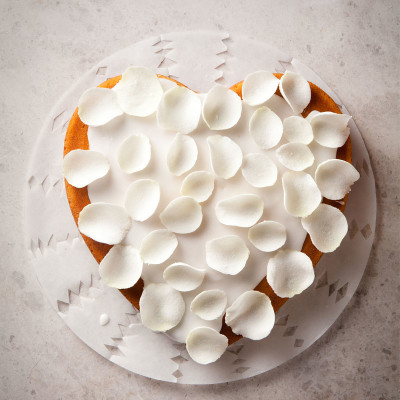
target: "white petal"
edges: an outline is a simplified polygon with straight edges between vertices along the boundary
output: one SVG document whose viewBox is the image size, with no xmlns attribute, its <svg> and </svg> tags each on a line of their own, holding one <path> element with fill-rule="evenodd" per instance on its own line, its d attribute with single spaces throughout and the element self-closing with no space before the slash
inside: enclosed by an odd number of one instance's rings
<svg viewBox="0 0 400 400">
<path fill-rule="evenodd" d="M 180 191 L 182 195 L 191 197 L 200 203 L 206 201 L 211 195 L 214 189 L 214 176 L 210 172 L 204 171 L 195 171 L 190 174 L 183 180 Z"/>
<path fill-rule="evenodd" d="M 269 260 L 267 268 L 267 280 L 271 287 L 278 296 L 284 298 L 293 296 L 300 293 L 309 287 L 314 282 L 314 271 L 311 259 L 305 254 L 299 251 L 287 250 L 280 250 L 276 255 Z"/>
<path fill-rule="evenodd" d="M 304 172 L 294 172 L 288 171 L 283 174 L 282 181 L 284 193 L 284 205 L 287 212 L 293 216 L 298 217 L 304 217 L 312 213 L 319 205 L 322 199 L 321 194 L 315 182 L 311 176 Z"/>
<path fill-rule="evenodd" d="M 231 236 L 226 236 L 206 242 L 206 261 L 209 267 L 224 274 L 235 275 L 239 273 L 245 266 L 250 252 L 241 238 L 232 234 Z"/>
<path fill-rule="evenodd" d="M 123 208 L 117 205 L 98 202 L 100 203 L 93 203 L 85 206 L 79 215 L 78 226 L 81 233 L 101 243 L 112 244 L 118 244 L 124 239 L 131 226 L 131 219 L 130 217 Z"/>
<path fill-rule="evenodd" d="M 311 91 L 310 86 L 306 79 L 300 75 L 292 72 L 287 71 L 281 78 L 279 85 L 280 92 L 292 109 L 296 114 L 300 114 L 306 108 L 309 103 L 311 99 Z"/>
<path fill-rule="evenodd" d="M 214 362 L 220 358 L 225 351 L 228 345 L 228 338 L 210 327 L 198 327 L 189 332 L 186 341 L 186 348 L 191 358 L 196 362 L 200 364 L 209 364 Z"/>
<path fill-rule="evenodd" d="M 125 289 L 134 286 L 140 278 L 142 271 L 143 263 L 138 251 L 131 246 L 115 245 L 111 249 L 103 259 L 99 266 L 99 274 L 103 281 L 109 286 L 119 289 Z"/>
<path fill-rule="evenodd" d="M 261 198 L 254 194 L 240 194 L 218 202 L 216 206 L 216 215 L 218 220 L 224 225 L 244 227 L 249 227 L 255 224 L 260 218 L 263 213 L 264 208 L 264 204 Z"/>
<path fill-rule="evenodd" d="M 278 249 L 284 245 L 286 241 L 286 230 L 285 226 L 280 223 L 273 221 L 263 221 L 250 228 L 248 232 L 248 238 L 251 243 L 258 249 L 265 252 L 270 252 L 274 251 Z"/>
<path fill-rule="evenodd" d="M 263 149 L 269 149 L 277 145 L 281 139 L 283 130 L 283 125 L 281 120 L 278 115 L 268 108 L 264 106 L 257 109 L 253 114 L 250 120 L 250 126 L 249 124 L 250 133 L 257 145 Z"/>
<path fill-rule="evenodd" d="M 153 215 L 158 205 L 160 198 L 160 188 L 157 181 L 150 179 L 141 179 L 133 182 L 129 186 L 125 196 L 125 208 L 132 218 L 137 221 L 144 221 Z"/>
<path fill-rule="evenodd" d="M 290 116 L 292 116 L 293 112 L 291 108 L 287 103 L 281 96 L 277 95 L 274 95 L 263 105 L 271 109 L 274 113 L 278 115 L 281 120 L 282 121 L 283 121 Z"/>
<path fill-rule="evenodd" d="M 90 150 L 72 150 L 64 157 L 62 170 L 64 176 L 68 183 L 77 188 L 81 188 L 106 175 L 110 168 L 109 162 L 102 153 Z"/>
<path fill-rule="evenodd" d="M 177 133 L 168 151 L 167 156 L 167 165 L 170 172 L 175 175 L 179 176 L 191 169 L 195 164 L 197 159 L 198 153 L 197 146 L 193 138 L 183 134 Z"/>
<path fill-rule="evenodd" d="M 275 314 L 269 297 L 263 293 L 251 290 L 240 295 L 226 311 L 225 321 L 227 325 L 231 327 L 233 332 L 244 337 L 254 340 L 259 340 L 268 336 L 273 328 L 275 321 Z"/>
<path fill-rule="evenodd" d="M 301 116 L 290 116 L 283 121 L 283 136 L 290 142 L 297 143 L 310 144 L 313 139 L 313 131 L 309 121 Z"/>
<path fill-rule="evenodd" d="M 193 313 L 189 311 L 190 299 L 192 298 L 192 294 L 191 293 L 187 294 L 182 294 L 186 302 L 187 310 L 178 326 L 168 331 L 167 334 L 169 338 L 180 343 L 184 343 L 187 337 L 189 332 L 195 327 L 203 326 L 212 328 L 219 332 L 222 326 L 222 318 L 212 321 L 206 321 L 202 320 Z"/>
<path fill-rule="evenodd" d="M 147 136 L 141 134 L 137 135 L 132 135 L 127 138 L 118 148 L 117 159 L 121 170 L 129 174 L 143 170 L 147 166 L 150 161 L 151 155 L 151 147 L 150 142 Z"/>
<path fill-rule="evenodd" d="M 207 138 L 210 153 L 210 157 L 212 168 L 215 174 L 221 178 L 228 179 L 234 176 L 241 166 L 243 156 L 241 148 L 232 140 L 226 136 L 214 135 Z"/>
<path fill-rule="evenodd" d="M 314 156 L 313 154 L 307 145 L 300 143 L 289 143 L 279 147 L 276 151 L 277 158 L 282 165 L 291 170 L 296 171 L 301 171 L 313 165 L 314 161 Z"/>
<path fill-rule="evenodd" d="M 226 87 L 220 85 L 216 85 L 209 91 L 205 97 L 202 110 L 203 119 L 211 130 L 223 130 L 228 129 L 237 124 L 241 116 L 242 108 L 241 98 L 234 92 Z"/>
<path fill-rule="evenodd" d="M 312 214 L 305 218 L 302 218 L 301 222 L 303 227 L 309 234 L 313 243 L 317 249 L 324 253 L 332 252 L 337 249 L 345 236 L 347 234 L 348 228 L 347 220 L 341 211 L 334 207 L 322 203 Z"/>
<path fill-rule="evenodd" d="M 275 164 L 267 155 L 256 153 L 250 153 L 245 156 L 243 160 L 242 169 L 242 174 L 243 176 L 249 184 L 255 187 L 266 187 L 273 186 L 276 182 L 278 173 L 277 168 Z"/>
<path fill-rule="evenodd" d="M 265 71 L 257 71 L 246 76 L 243 83 L 242 89 L 242 93 L 243 101 L 248 104 L 252 106 L 256 106 L 262 104 L 274 95 L 278 87 L 279 83 L 279 79 L 274 76 L 271 72 Z"/>
<path fill-rule="evenodd" d="M 160 83 L 164 91 L 165 92 L 170 89 L 174 87 L 178 86 L 177 83 L 169 79 L 161 78 L 159 79 Z"/>
<path fill-rule="evenodd" d="M 197 201 L 190 197 L 182 196 L 171 201 L 160 215 L 160 219 L 163 225 L 171 231 L 177 233 L 184 234 L 194 232 L 201 225 L 202 219 L 202 211 L 201 207 Z"/>
<path fill-rule="evenodd" d="M 353 165 L 343 160 L 331 159 L 319 164 L 315 173 L 315 180 L 323 196 L 332 200 L 340 200 L 351 190 L 351 186 L 360 178 L 359 172 L 355 169 Z"/>
<path fill-rule="evenodd" d="M 227 297 L 226 293 L 222 290 L 218 289 L 210 289 L 212 290 L 207 290 L 200 293 L 195 297 L 191 303 L 190 309 L 196 315 L 204 320 L 214 320 L 222 316 L 225 310 L 227 303 Z"/>
<path fill-rule="evenodd" d="M 159 104 L 157 112 L 157 121 L 159 126 L 164 129 L 177 132 L 184 134 L 190 133 L 196 129 L 198 125 L 201 113 L 201 100 L 197 94 L 185 87 L 175 86 L 164 93 Z"/>
<path fill-rule="evenodd" d="M 200 286 L 203 281 L 205 274 L 205 270 L 193 267 L 187 264 L 181 262 L 177 262 L 172 264 L 165 269 L 163 275 L 164 280 L 172 287 L 177 290 L 182 292 L 186 292 L 191 291 L 195 289 Z"/>
<path fill-rule="evenodd" d="M 315 140 L 323 146 L 331 148 L 338 148 L 344 145 L 350 133 L 348 123 L 351 118 L 351 116 L 344 114 L 337 114 L 330 112 L 322 112 L 315 115 L 309 120 L 312 127 Z"/>
<path fill-rule="evenodd" d="M 173 253 L 178 245 L 177 237 L 171 232 L 165 229 L 159 229 L 151 232 L 143 238 L 140 249 L 140 254 L 144 262 L 151 264 L 160 264 L 167 260 Z"/>
<path fill-rule="evenodd" d="M 321 112 L 316 110 L 312 110 L 307 116 L 305 119 L 308 121 L 306 122 L 310 122 L 313 117 L 321 113 Z"/>
<path fill-rule="evenodd" d="M 127 114 L 142 117 L 150 115 L 155 112 L 163 94 L 163 90 L 157 75 L 147 68 L 141 67 L 130 67 L 124 72 L 120 81 L 114 88 L 117 95 L 119 104 L 123 111 Z"/>
<path fill-rule="evenodd" d="M 180 292 L 179 292 L 166 284 L 158 283 L 153 283 L 146 286 L 143 291 L 139 302 L 140 308 L 140 314 L 143 325 L 154 331 L 164 332 L 176 326 L 182 318 L 185 311 L 185 303 Z"/>
<path fill-rule="evenodd" d="M 101 126 L 123 113 L 118 103 L 116 94 L 112 90 L 104 88 L 96 88 L 87 89 L 81 96 L 78 103 L 78 116 L 84 124 L 91 126 Z"/>
</svg>

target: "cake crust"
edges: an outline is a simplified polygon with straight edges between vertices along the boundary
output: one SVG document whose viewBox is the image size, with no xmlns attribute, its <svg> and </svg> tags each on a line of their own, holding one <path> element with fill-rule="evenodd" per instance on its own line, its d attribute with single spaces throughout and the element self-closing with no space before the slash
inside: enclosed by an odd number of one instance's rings
<svg viewBox="0 0 400 400">
<path fill-rule="evenodd" d="M 77 108 L 72 116 L 66 133 L 64 145 L 64 156 L 73 150 L 80 149 L 85 150 L 89 150 L 89 143 L 87 134 L 88 130 L 88 126 L 81 121 L 78 115 L 78 110 Z M 328 111 L 340 114 L 341 112 L 336 103 L 321 89 L 309 81 L 311 89 L 311 101 L 302 114 L 304 118 L 313 110 L 324 112 Z M 66 193 L 72 214 L 76 224 L 78 224 L 79 215 L 83 208 L 90 203 L 87 187 L 81 188 L 76 188 L 72 186 L 65 180 Z M 266 294 L 270 299 L 275 312 L 277 312 L 286 302 L 289 298 L 282 298 L 276 295 L 268 283 L 266 277 L 253 289 Z M 82 234 L 81 234 L 87 246 L 98 263 L 100 263 L 112 246 L 98 242 Z M 120 291 L 135 308 L 139 309 L 139 301 L 143 288 L 143 282 L 141 278 L 132 288 L 126 289 L 120 289 Z M 310 257 L 314 267 L 322 257 L 323 253 L 318 250 L 312 243 L 310 236 L 307 234 L 301 251 Z M 350 136 L 344 145 L 337 149 L 337 158 L 351 163 L 352 159 L 352 150 Z M 242 337 L 234 334 L 231 329 L 224 322 L 221 329 L 221 333 L 228 337 L 229 345 L 235 342 Z M 348 196 L 347 194 L 341 202 L 323 199 L 323 203 L 329 204 L 337 208 L 342 212 L 344 211 Z M 117 76 L 102 83 L 99 87 L 108 88 L 113 88 L 120 80 L 122 76 Z M 243 80 L 230 88 L 242 98 L 242 90 Z M 162 75 L 158 75 L 159 78 L 167 79 L 172 81 L 181 86 L 188 87 L 183 84 L 173 79 Z M 280 79 L 282 74 L 275 73 L 274 75 Z M 282 97 L 278 87 L 276 94 Z"/>
</svg>

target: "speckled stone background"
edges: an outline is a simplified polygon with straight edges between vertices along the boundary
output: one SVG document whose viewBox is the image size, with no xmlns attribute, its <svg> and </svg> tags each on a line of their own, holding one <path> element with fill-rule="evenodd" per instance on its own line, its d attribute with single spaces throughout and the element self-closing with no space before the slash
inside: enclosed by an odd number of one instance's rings
<svg viewBox="0 0 400 400">
<path fill-rule="evenodd" d="M 0 143 L 1 254 L 0 305 L 0 399 L 7 399 L 226 399 L 397 399 L 399 395 L 399 353 L 400 165 L 399 69 L 400 61 L 400 1 L 321 1 L 214 1 L 90 1 L 0 0 L 0 102 L 1 106 Z M 154 34 L 190 29 L 208 29 L 235 32 L 272 44 L 305 63 L 320 75 L 336 92 L 350 111 L 362 133 L 370 154 L 377 184 L 378 210 L 376 238 L 366 272 L 355 295 L 342 315 L 323 337 L 298 357 L 270 372 L 247 380 L 212 386 L 183 386 L 159 382 L 129 373 L 104 359 L 86 346 L 75 336 L 51 308 L 40 288 L 26 253 L 23 230 L 23 193 L 27 163 L 45 117 L 60 95 L 94 64 L 115 51 Z"/>
</svg>

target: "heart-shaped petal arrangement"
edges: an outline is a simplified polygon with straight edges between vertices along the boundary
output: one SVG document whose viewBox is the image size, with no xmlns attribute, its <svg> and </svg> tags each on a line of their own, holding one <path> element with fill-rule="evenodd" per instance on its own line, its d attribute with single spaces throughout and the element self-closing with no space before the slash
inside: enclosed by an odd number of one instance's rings
<svg viewBox="0 0 400 400">
<path fill-rule="evenodd" d="M 308 288 L 314 280 L 313 268 L 324 253 L 334 251 L 347 233 L 347 222 L 343 213 L 350 187 L 360 176 L 351 163 L 351 147 L 348 124 L 350 116 L 342 115 L 336 104 L 325 92 L 296 73 L 274 74 L 267 71 L 257 71 L 230 88 L 216 84 L 207 94 L 198 94 L 180 83 L 142 67 L 130 67 L 123 74 L 83 93 L 68 128 L 65 140 L 63 169 L 68 199 L 73 216 L 89 249 L 100 265 L 100 274 L 105 283 L 118 289 L 137 308 L 142 310 L 142 323 L 151 330 L 166 332 L 171 337 L 186 344 L 192 358 L 203 365 L 214 362 L 222 355 L 227 346 L 244 336 L 257 341 L 268 336 L 274 324 L 274 314 L 288 299 Z M 107 144 L 102 146 L 97 144 L 97 138 Z"/>
</svg>

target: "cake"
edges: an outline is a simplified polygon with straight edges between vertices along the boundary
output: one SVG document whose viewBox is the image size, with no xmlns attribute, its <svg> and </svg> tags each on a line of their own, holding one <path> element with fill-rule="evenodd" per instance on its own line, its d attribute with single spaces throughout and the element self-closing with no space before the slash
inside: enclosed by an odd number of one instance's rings
<svg viewBox="0 0 400 400">
<path fill-rule="evenodd" d="M 283 75 L 261 71 L 248 75 L 245 80 L 238 83 L 231 87 L 229 93 L 219 85 L 212 89 L 207 96 L 201 96 L 192 92 L 183 84 L 165 76 L 156 76 L 152 72 L 140 67 L 129 68 L 124 74 L 126 85 L 120 85 L 121 76 L 109 79 L 99 86 L 104 92 L 83 94 L 78 107 L 72 117 L 66 133 L 64 149 L 64 170 L 66 191 L 72 214 L 80 230 L 87 246 L 99 264 L 104 263 L 107 277 L 111 276 L 110 265 L 125 257 L 131 257 L 138 265 L 144 262 L 144 268 L 140 267 L 139 275 L 132 277 L 133 271 L 130 276 L 136 283 L 131 287 L 118 289 L 136 309 L 145 304 L 142 320 L 145 325 L 156 331 L 165 331 L 175 340 L 182 341 L 185 335 L 189 353 L 195 361 L 206 364 L 219 358 L 226 346 L 240 339 L 242 335 L 254 339 L 260 339 L 268 334 L 262 326 L 259 330 L 244 326 L 239 318 L 243 310 L 255 304 L 264 312 L 259 319 L 262 323 L 264 316 L 269 332 L 273 325 L 273 315 L 288 299 L 284 294 L 293 297 L 299 290 L 287 291 L 288 276 L 281 278 L 271 271 L 282 271 L 288 263 L 292 262 L 306 269 L 317 264 L 324 252 L 329 252 L 334 250 L 347 232 L 347 224 L 341 214 L 344 210 L 351 184 L 358 179 L 357 172 L 351 165 L 351 145 L 347 123 L 350 117 L 344 115 L 339 122 L 334 118 L 342 113 L 333 100 L 322 90 L 299 75 L 288 72 Z M 146 208 L 141 215 L 136 215 L 135 210 L 125 205 L 134 221 L 132 227 L 130 222 L 123 237 L 112 244 L 101 243 L 97 238 L 94 223 L 82 213 L 91 203 L 91 197 L 95 198 L 94 204 L 113 203 L 109 201 L 103 201 L 103 196 L 107 200 L 112 197 L 104 185 L 95 183 L 108 179 L 103 177 L 107 174 L 111 189 L 117 192 L 121 188 L 113 180 L 116 175 L 111 176 L 103 162 L 92 161 L 98 168 L 99 172 L 94 173 L 95 182 L 90 184 L 91 194 L 88 190 L 88 186 L 74 183 L 72 176 L 86 176 L 88 162 L 65 157 L 78 149 L 86 151 L 93 149 L 92 140 L 101 149 L 111 148 L 108 159 L 119 146 L 119 167 L 123 170 L 122 175 L 128 179 L 125 183 L 132 182 L 133 205 L 138 205 L 137 200 L 144 196 L 145 207 L 140 205 L 139 209 Z M 132 247 L 142 249 L 137 251 L 132 248 L 128 253 L 130 236 L 125 237 L 126 233 L 134 230 L 133 226 L 141 226 L 150 220 L 151 233 L 166 227 L 168 231 L 176 233 L 182 246 L 199 254 L 188 254 L 201 265 L 196 267 L 186 264 L 187 260 L 177 258 L 173 264 L 169 256 L 161 261 L 151 262 L 159 256 L 146 253 L 141 244 Z M 214 297 L 208 297 L 217 303 L 224 298 L 218 291 L 216 282 L 233 282 L 244 274 L 249 274 L 249 256 L 252 268 L 255 264 L 253 257 L 257 258 L 259 264 L 263 257 L 272 254 L 268 261 L 270 278 L 259 279 L 247 292 L 240 287 L 234 297 L 241 300 L 232 308 L 232 299 L 228 300 L 228 314 L 223 323 L 221 315 L 213 319 L 208 319 L 211 314 L 200 294 L 205 279 Z M 270 242 L 264 244 L 266 233 L 272 232 L 276 243 L 282 236 L 282 224 L 276 221 L 273 207 L 269 210 L 264 206 L 267 198 L 276 196 L 274 192 L 282 180 L 285 207 L 289 217 L 297 230 L 301 219 L 305 237 L 298 249 L 304 256 L 304 261 L 298 251 L 287 250 L 286 236 L 288 233 L 290 243 L 298 241 L 291 233 L 285 230 L 283 243 L 274 247 Z M 124 119 L 157 126 L 158 134 L 163 135 L 168 139 L 157 140 L 148 133 L 133 132 L 136 140 L 132 147 L 140 150 L 140 154 L 135 166 L 128 165 L 130 161 L 124 155 L 129 147 L 127 141 L 123 147 L 116 133 L 118 146 L 111 142 L 115 139 L 105 139 L 106 135 L 127 128 L 119 127 Z M 176 327 L 182 325 L 181 318 L 176 317 L 175 321 L 161 327 L 148 310 L 154 310 L 154 301 L 160 307 L 159 303 L 163 296 L 171 300 L 187 319 L 195 312 L 198 325 L 200 320 L 205 322 L 191 331 L 190 340 L 187 331 L 181 333 Z M 177 177 L 186 177 L 191 174 L 190 185 L 186 182 L 188 195 L 179 196 L 179 192 L 173 197 L 168 194 L 170 200 L 163 212 L 159 213 L 159 201 L 153 201 L 155 194 L 146 196 L 142 193 L 168 192 L 173 185 Z M 167 179 L 160 180 L 160 172 L 154 174 L 155 167 L 148 167 L 149 159 L 139 159 L 148 151 L 158 153 L 157 164 L 164 162 L 160 155 L 167 152 L 162 140 L 170 143 L 174 150 L 164 166 L 172 177 L 170 186 Z M 137 87 L 139 92 L 146 83 L 152 96 L 148 96 L 143 100 L 143 104 L 150 104 L 154 97 L 158 97 L 156 109 L 147 111 L 145 107 L 131 101 L 126 95 L 132 88 Z M 205 183 L 212 173 L 213 187 L 210 194 L 211 199 L 192 200 L 191 194 L 197 192 L 192 183 L 202 179 Z M 275 181 L 269 175 L 257 170 L 258 166 L 269 165 L 265 163 L 266 153 L 276 151 L 277 160 L 271 162 L 278 165 Z M 314 136 L 309 139 L 296 138 L 296 131 L 291 128 L 290 122 L 312 126 Z M 321 231 L 320 224 L 330 218 L 338 218 L 333 225 L 338 225 L 339 233 L 333 227 L 328 239 L 318 237 Z M 153 284 L 147 274 L 146 270 L 154 269 L 154 265 L 161 265 L 164 270 L 163 277 L 167 284 L 159 282 L 158 276 Z M 207 160 L 209 166 L 207 170 L 205 158 L 197 159 L 197 146 L 201 146 L 202 140 L 207 140 L 211 162 Z M 304 203 L 291 198 L 291 192 L 302 194 L 296 189 L 300 184 L 311 190 L 305 190 L 304 210 L 296 203 Z M 119 255 L 104 262 L 111 249 L 124 239 L 126 247 Z M 234 235 L 217 238 L 213 233 L 222 226 L 228 227 Z M 278 119 L 283 121 L 281 128 L 277 119 L 278 112 L 271 111 L 274 107 L 287 114 L 289 104 L 293 115 Z M 173 219 L 179 209 L 188 210 L 189 218 L 182 222 Z M 227 245 L 231 256 L 234 252 L 236 258 L 230 258 L 227 266 L 220 257 Z M 269 123 L 270 131 L 277 132 L 276 140 L 272 135 L 264 135 L 258 126 L 264 127 L 265 123 Z M 216 354 L 209 354 L 200 346 L 204 342 L 217 348 Z M 297 283 L 304 289 L 313 282 L 308 269 L 306 282 Z M 96 119 L 94 126 L 100 120 L 99 127 L 89 127 L 81 119 Z M 187 298 L 182 303 L 177 293 L 182 293 L 190 298 L 193 310 L 189 310 Z M 258 153 L 246 151 L 243 158 L 243 149 L 250 141 Z M 147 286 L 155 291 L 152 294 L 150 289 L 141 297 L 144 292 L 144 281 L 139 277 L 143 270 Z M 202 218 L 207 207 L 216 213 L 216 217 Z M 250 115 L 250 134 L 244 133 L 248 125 L 240 119 Z M 242 189 L 235 196 L 227 197 L 224 193 L 230 190 L 234 192 L 239 185 Z M 218 320 L 222 323 L 219 336 L 215 336 L 216 326 L 213 320 Z M 248 233 L 244 251 L 240 250 L 244 242 L 239 236 Z M 233 111 L 238 104 L 240 99 L 240 113 L 238 119 Z M 310 174 L 301 171 L 315 172 L 319 167 L 319 172 L 314 181 Z M 218 119 L 218 112 L 230 116 L 225 121 Z M 158 79 L 164 86 L 161 93 L 154 79 Z M 226 149 L 226 162 L 219 152 L 221 148 Z M 256 210 L 262 197 L 262 210 L 261 214 Z M 210 205 L 213 196 L 220 199 L 216 204 Z M 178 126 L 187 132 L 178 133 L 174 126 Z M 195 150 L 191 141 L 193 137 L 198 141 Z M 221 99 L 228 99 L 226 104 L 216 104 Z M 155 191 L 153 183 L 160 181 L 159 188 Z M 331 236 L 340 236 L 334 239 L 335 245 L 329 242 Z M 333 159 L 341 160 L 340 165 L 334 165 Z M 242 155 L 235 158 L 238 146 Z M 197 293 L 195 300 L 187 293 Z M 268 214 L 268 220 L 261 222 L 262 217 Z M 111 99 L 102 100 L 103 93 Z M 199 115 L 199 106 L 202 111 L 202 119 Z M 196 153 L 196 157 L 190 157 L 191 152 Z M 332 207 L 338 210 L 339 214 L 335 214 Z M 255 209 L 252 215 L 246 211 Z M 178 92 L 175 87 L 185 88 Z M 182 109 L 188 110 L 183 117 Z M 336 176 L 332 177 L 332 171 L 336 171 Z M 84 232 L 95 232 L 85 236 Z M 182 110 L 175 116 L 176 109 Z M 321 200 L 327 206 L 320 206 Z M 155 230 L 156 218 L 159 224 Z M 226 300 L 222 307 L 225 312 Z M 152 179 L 144 179 L 145 174 Z M 92 109 L 98 112 L 91 115 Z M 318 144 L 315 140 L 318 131 Z M 234 140 L 241 142 L 239 147 Z M 186 282 L 181 276 L 188 277 Z M 143 75 L 143 84 L 139 81 Z M 169 289 L 169 283 L 175 288 Z M 303 121 L 297 120 L 302 115 Z M 179 332 L 174 337 L 174 330 Z M 199 162 L 203 168 L 199 170 Z M 260 175 L 264 181 L 260 183 Z M 155 156 L 151 154 L 152 162 Z M 233 265 L 238 265 L 236 271 Z M 127 110 L 131 115 L 127 117 Z M 225 238 L 225 242 L 218 240 Z M 203 319 L 198 315 L 205 315 Z M 181 289 L 176 289 L 181 284 Z M 115 204 L 121 204 L 120 200 Z M 122 286 L 110 284 L 116 287 Z"/>
</svg>

